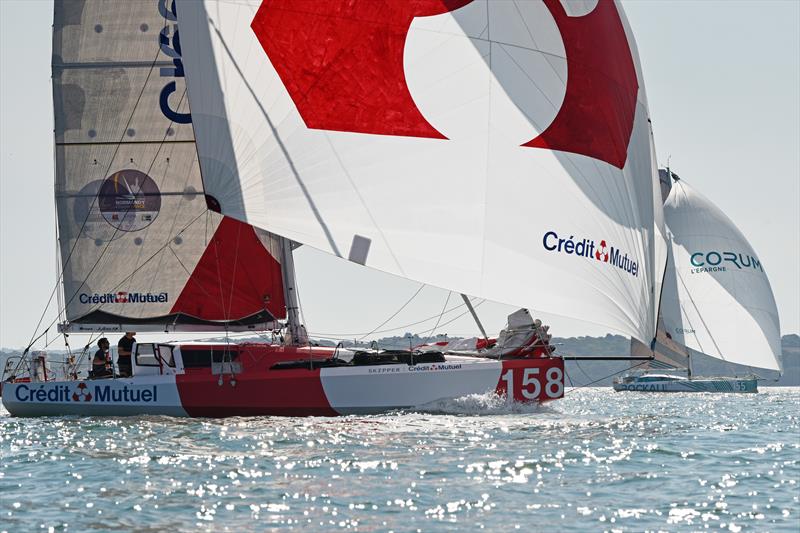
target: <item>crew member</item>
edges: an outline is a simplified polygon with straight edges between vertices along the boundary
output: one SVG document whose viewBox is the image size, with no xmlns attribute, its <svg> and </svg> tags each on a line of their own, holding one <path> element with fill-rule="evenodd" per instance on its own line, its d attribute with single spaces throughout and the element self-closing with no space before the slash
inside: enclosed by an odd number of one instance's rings
<svg viewBox="0 0 800 533">
<path fill-rule="evenodd" d="M 95 378 L 104 377 L 112 375 L 110 367 L 110 357 L 109 350 L 110 344 L 107 338 L 100 338 L 97 344 L 99 348 L 94 355 L 92 362 L 92 376 Z"/>
<path fill-rule="evenodd" d="M 132 362 L 131 358 L 133 345 L 135 341 L 135 332 L 126 332 L 124 336 L 118 341 L 118 361 L 119 375 L 122 377 L 130 377 L 132 374 Z"/>
</svg>

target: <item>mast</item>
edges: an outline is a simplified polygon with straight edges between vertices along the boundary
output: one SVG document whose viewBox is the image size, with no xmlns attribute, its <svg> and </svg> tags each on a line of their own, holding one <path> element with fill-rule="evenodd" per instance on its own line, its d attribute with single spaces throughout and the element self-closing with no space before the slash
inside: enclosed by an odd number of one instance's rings
<svg viewBox="0 0 800 533">
<path fill-rule="evenodd" d="M 692 379 L 691 350 L 687 350 L 687 379 Z M 666 166 L 668 182 L 672 185 L 672 180 L 678 181 L 679 180 L 678 176 L 672 174 L 669 164 L 669 158 L 668 156 L 667 168 Z M 669 244 L 671 250 L 673 243 L 672 234 L 670 232 L 669 237 Z M 662 286 L 662 293 L 663 291 L 663 284 Z M 665 271 L 665 277 L 666 275 L 666 269 Z"/>
<path fill-rule="evenodd" d="M 281 267 L 287 315 L 286 322 L 286 326 L 289 337 L 292 344 L 302 344 L 302 339 L 306 336 L 301 334 L 301 326 L 299 318 L 299 307 L 296 289 L 296 284 L 295 271 L 293 257 L 293 244 L 291 240 L 286 238 L 280 237 L 281 249 Z"/>
</svg>

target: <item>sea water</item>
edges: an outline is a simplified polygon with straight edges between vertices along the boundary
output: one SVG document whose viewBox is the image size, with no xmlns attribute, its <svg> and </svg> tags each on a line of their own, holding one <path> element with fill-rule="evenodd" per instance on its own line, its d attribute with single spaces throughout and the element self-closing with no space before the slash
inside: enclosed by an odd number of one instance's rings
<svg viewBox="0 0 800 533">
<path fill-rule="evenodd" d="M 619 393 L 597 388 L 568 391 L 566 398 L 543 407 L 508 406 L 488 394 L 430 406 L 423 411 L 335 418 L 282 418 L 183 419 L 164 417 L 95 418 L 67 417 L 16 419 L 0 411 L 0 531 L 166 530 L 177 531 L 236 531 L 273 529 L 396 531 L 478 530 L 577 531 L 713 530 L 797 532 L 800 528 L 800 388 L 765 388 L 757 395 Z"/>
</svg>

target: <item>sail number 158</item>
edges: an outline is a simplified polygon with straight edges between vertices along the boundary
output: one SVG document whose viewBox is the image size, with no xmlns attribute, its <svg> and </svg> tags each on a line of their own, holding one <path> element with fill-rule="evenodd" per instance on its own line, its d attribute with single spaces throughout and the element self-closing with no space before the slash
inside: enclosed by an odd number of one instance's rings
<svg viewBox="0 0 800 533">
<path fill-rule="evenodd" d="M 546 398 L 559 398 L 563 396 L 564 383 L 563 382 L 563 371 L 557 367 L 552 367 L 547 369 L 545 376 L 545 382 L 543 387 L 540 378 L 540 368 L 529 368 L 517 369 L 522 371 L 522 380 L 520 386 L 520 391 L 521 395 L 524 400 L 539 400 L 543 388 Z M 516 396 L 516 390 L 514 386 L 514 369 L 509 369 L 503 374 L 501 379 L 505 381 L 507 385 L 507 394 L 509 398 Z"/>
</svg>

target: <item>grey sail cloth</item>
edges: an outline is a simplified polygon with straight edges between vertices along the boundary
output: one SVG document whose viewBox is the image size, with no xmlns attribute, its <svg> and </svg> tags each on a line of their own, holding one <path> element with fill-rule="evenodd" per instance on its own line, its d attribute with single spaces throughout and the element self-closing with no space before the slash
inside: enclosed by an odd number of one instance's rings
<svg viewBox="0 0 800 533">
<path fill-rule="evenodd" d="M 66 320 L 73 322 L 145 324 L 149 322 L 179 321 L 196 326 L 207 322 L 197 317 L 185 316 L 175 305 L 223 217 L 207 209 L 182 65 L 177 18 L 165 1 L 139 0 L 109 3 L 98 0 L 55 1 L 52 59 L 56 165 L 55 189 Z M 273 257 L 279 258 L 277 238 L 259 231 L 259 238 Z M 233 320 L 260 322 L 273 319 L 265 312 L 249 317 L 229 317 Z"/>
<path fill-rule="evenodd" d="M 635 339 L 631 339 L 630 356 L 654 356 L 653 361 L 649 361 L 643 364 L 637 360 L 631 365 L 641 369 L 679 369 L 688 368 L 689 360 L 688 350 L 668 337 L 663 327 L 659 327 L 653 349 L 646 345 Z"/>
</svg>

